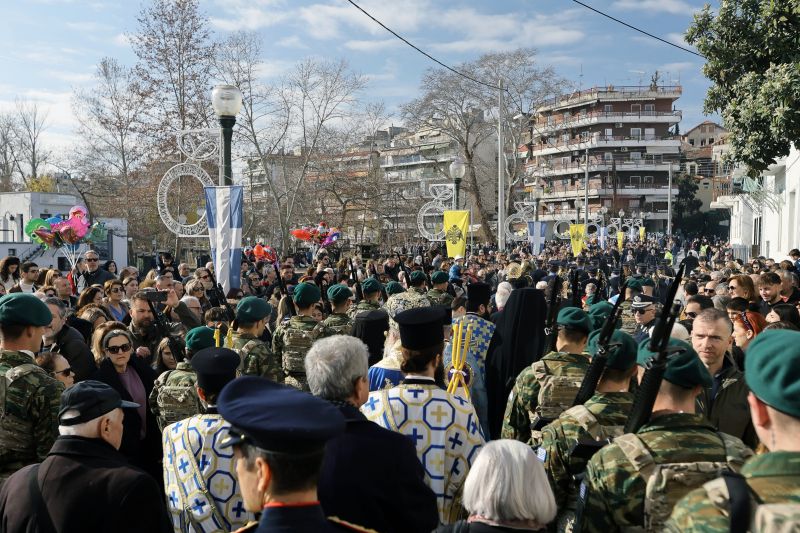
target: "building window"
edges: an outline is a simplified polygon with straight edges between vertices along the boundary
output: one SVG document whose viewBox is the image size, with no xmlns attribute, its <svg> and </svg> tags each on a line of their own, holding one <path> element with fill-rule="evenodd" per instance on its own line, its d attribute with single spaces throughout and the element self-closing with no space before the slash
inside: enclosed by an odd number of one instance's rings
<svg viewBox="0 0 800 533">
<path fill-rule="evenodd" d="M 644 108 L 645 112 L 654 112 L 655 110 L 655 105 L 653 104 L 645 104 Z"/>
<path fill-rule="evenodd" d="M 715 140 L 712 136 L 708 141 L 709 145 L 714 144 Z"/>
<path fill-rule="evenodd" d="M 612 152 L 605 152 L 604 155 L 604 161 L 610 161 L 613 159 L 613 155 Z"/>
<path fill-rule="evenodd" d="M 640 139 L 642 133 L 641 128 L 631 128 L 630 131 L 630 136 L 635 139 Z"/>
<path fill-rule="evenodd" d="M 566 121 L 571 117 L 571 112 L 569 111 L 564 111 L 563 114 L 563 120 Z"/>
<path fill-rule="evenodd" d="M 570 140 L 570 135 L 567 133 L 563 134 L 562 135 L 562 141 L 566 142 Z"/>
<path fill-rule="evenodd" d="M 548 115 L 546 118 L 547 122 L 547 125 L 550 126 L 553 124 L 553 117 L 552 115 Z"/>
<path fill-rule="evenodd" d="M 605 136 L 607 140 L 611 140 L 613 136 L 613 129 L 611 128 L 606 128 L 605 131 Z"/>
<path fill-rule="evenodd" d="M 584 141 L 588 141 L 590 133 L 589 131 L 582 131 L 580 134 L 581 141 L 586 142 Z"/>
<path fill-rule="evenodd" d="M 641 161 L 641 152 L 636 151 L 634 152 L 630 152 L 630 160 L 638 162 Z"/>
<path fill-rule="evenodd" d="M 587 111 L 584 107 L 584 109 L 581 109 L 580 114 L 581 118 L 585 118 L 587 115 Z"/>
<path fill-rule="evenodd" d="M 641 104 L 631 104 L 631 112 L 634 113 L 640 113 L 641 111 Z"/>
<path fill-rule="evenodd" d="M 604 107 L 604 111 L 605 113 L 609 113 L 613 112 L 613 105 L 611 104 L 605 104 Z"/>
<path fill-rule="evenodd" d="M 645 140 L 655 140 L 656 138 L 655 132 L 655 128 L 645 128 L 644 131 L 645 136 Z"/>
<path fill-rule="evenodd" d="M 695 144 L 695 140 L 693 139 L 689 139 L 688 141 L 691 146 L 694 146 Z"/>
<path fill-rule="evenodd" d="M 654 181 L 653 178 L 653 176 L 644 176 L 643 179 L 643 185 L 647 185 L 652 186 Z"/>
</svg>

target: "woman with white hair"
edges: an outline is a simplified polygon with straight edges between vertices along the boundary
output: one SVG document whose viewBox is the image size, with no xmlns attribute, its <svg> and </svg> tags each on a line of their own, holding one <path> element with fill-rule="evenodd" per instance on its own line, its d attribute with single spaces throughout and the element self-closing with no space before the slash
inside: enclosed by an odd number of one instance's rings
<svg viewBox="0 0 800 533">
<path fill-rule="evenodd" d="M 470 516 L 465 520 L 449 525 L 440 526 L 435 533 L 465 532 L 478 533 L 545 530 L 548 523 L 555 518 L 557 510 L 554 496 L 542 464 L 528 445 L 514 440 L 503 439 L 490 442 L 483 447 L 469 472 L 464 485 L 463 504 Z"/>
</svg>

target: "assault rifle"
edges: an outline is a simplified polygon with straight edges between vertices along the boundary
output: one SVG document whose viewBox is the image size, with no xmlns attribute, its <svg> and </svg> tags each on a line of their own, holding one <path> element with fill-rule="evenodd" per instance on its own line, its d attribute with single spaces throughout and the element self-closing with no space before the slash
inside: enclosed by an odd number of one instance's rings
<svg viewBox="0 0 800 533">
<path fill-rule="evenodd" d="M 148 305 L 154 318 L 154 325 L 159 337 L 168 339 L 168 344 L 170 351 L 177 362 L 182 362 L 185 358 L 185 353 L 183 348 L 179 342 L 172 336 L 165 316 L 157 307 L 155 303 L 164 303 L 167 293 L 163 291 L 147 291 L 145 294 Z"/>
<path fill-rule="evenodd" d="M 570 276 L 572 306 L 580 308 L 582 307 L 581 302 L 579 271 L 576 269 L 571 272 Z"/>
<path fill-rule="evenodd" d="M 669 288 L 666 302 L 663 311 L 656 324 L 647 349 L 655 354 L 646 364 L 646 369 L 634 399 L 632 410 L 625 426 L 625 433 L 635 433 L 643 425 L 649 421 L 656 398 L 663 379 L 669 357 L 675 351 L 668 346 L 670 335 L 681 305 L 674 300 L 683 276 L 686 262 L 682 261 L 674 279 Z"/>
<path fill-rule="evenodd" d="M 293 300 L 289 295 L 286 286 L 285 282 L 282 277 L 277 260 L 273 264 L 274 268 L 276 269 L 278 286 L 282 296 L 287 298 L 287 313 L 289 318 L 296 315 L 296 311 Z"/>
<path fill-rule="evenodd" d="M 350 270 L 350 279 L 354 282 L 355 292 L 356 298 L 358 302 L 362 301 L 364 297 L 360 281 L 358 279 L 357 271 L 355 270 L 354 263 L 352 257 L 349 258 Z"/>
<path fill-rule="evenodd" d="M 557 329 L 556 322 L 560 300 L 561 285 L 562 281 L 560 277 L 556 274 L 552 281 L 551 291 L 548 304 L 548 315 L 545 329 L 546 341 L 546 345 L 545 354 L 556 350 Z"/>
<path fill-rule="evenodd" d="M 214 274 L 209 269 L 208 272 L 212 283 L 212 287 L 211 291 L 219 302 L 221 307 L 225 309 L 228 320 L 232 324 L 236 317 L 234 310 L 226 298 L 221 285 L 217 281 Z"/>
</svg>

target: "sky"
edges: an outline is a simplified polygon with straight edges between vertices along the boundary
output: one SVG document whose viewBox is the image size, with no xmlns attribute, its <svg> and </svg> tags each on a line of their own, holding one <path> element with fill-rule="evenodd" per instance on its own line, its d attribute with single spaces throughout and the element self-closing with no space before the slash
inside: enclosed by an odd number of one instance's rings
<svg viewBox="0 0 800 533">
<path fill-rule="evenodd" d="M 701 71 L 703 59 L 645 36 L 605 18 L 569 0 L 356 0 L 366 11 L 427 52 L 452 67 L 488 52 L 530 47 L 537 49 L 540 63 L 552 65 L 560 75 L 581 87 L 649 84 L 651 73 L 658 69 L 664 82 L 683 85 L 683 94 L 675 106 L 683 111 L 682 132 L 711 117 L 703 116 L 702 101 L 709 83 Z M 148 0 L 1 0 L 4 24 L 0 37 L 0 110 L 12 109 L 16 99 L 39 101 L 48 112 L 48 128 L 43 141 L 63 151 L 75 142 L 71 100 L 74 90 L 91 86 L 95 67 L 101 58 L 109 56 L 131 66 L 136 62 L 125 35 L 136 31 L 136 16 Z M 383 100 L 390 112 L 417 95 L 421 75 L 435 64 L 385 31 L 344 0 L 199 0 L 217 38 L 239 29 L 256 31 L 263 39 L 265 67 L 262 74 L 267 82 L 278 78 L 306 57 L 345 58 L 353 69 L 369 77 L 368 97 Z M 588 4 L 667 40 L 688 47 L 682 37 L 695 12 L 703 7 L 700 0 L 583 0 Z"/>
</svg>

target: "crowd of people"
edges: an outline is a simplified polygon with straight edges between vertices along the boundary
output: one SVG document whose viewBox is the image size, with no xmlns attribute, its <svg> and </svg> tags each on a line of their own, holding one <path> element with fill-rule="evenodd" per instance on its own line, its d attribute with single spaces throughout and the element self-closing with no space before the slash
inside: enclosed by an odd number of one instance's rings
<svg viewBox="0 0 800 533">
<path fill-rule="evenodd" d="M 800 250 L 784 258 L 738 258 L 724 242 L 659 238 L 617 247 L 591 245 L 575 255 L 568 242 L 550 241 L 536 254 L 523 244 L 505 252 L 482 246 L 451 258 L 439 246 L 416 246 L 368 256 L 332 249 L 262 261 L 247 250 L 241 264 L 241 285 L 224 292 L 211 263 L 193 268 L 163 252 L 148 272 L 106 261 L 89 249 L 69 273 L 13 257 L 0 259 L 0 531 L 373 531 L 388 532 L 511 531 L 726 530 L 733 519 L 751 524 L 751 532 L 800 520 Z M 663 355 L 661 373 L 653 390 L 653 369 Z"/>
</svg>

